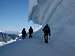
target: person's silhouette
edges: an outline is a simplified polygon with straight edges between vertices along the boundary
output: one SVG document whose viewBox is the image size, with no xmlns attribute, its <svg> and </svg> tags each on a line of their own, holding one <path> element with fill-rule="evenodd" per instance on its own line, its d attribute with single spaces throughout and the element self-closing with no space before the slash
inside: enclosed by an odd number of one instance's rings
<svg viewBox="0 0 75 56">
<path fill-rule="evenodd" d="M 26 33 L 25 28 L 23 28 L 22 33 L 22 39 L 25 39 L 26 37 Z"/>
<path fill-rule="evenodd" d="M 30 25 L 29 32 L 29 38 L 32 38 L 33 29 Z"/>
<path fill-rule="evenodd" d="M 48 35 L 51 35 L 49 26 L 48 25 L 47 23 L 43 29 L 44 35 L 45 44 L 46 43 L 48 43 Z"/>
</svg>

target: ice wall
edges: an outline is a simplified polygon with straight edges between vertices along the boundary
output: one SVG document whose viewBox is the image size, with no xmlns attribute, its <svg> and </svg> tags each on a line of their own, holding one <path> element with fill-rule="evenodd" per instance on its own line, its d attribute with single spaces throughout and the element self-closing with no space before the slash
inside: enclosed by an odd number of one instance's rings
<svg viewBox="0 0 75 56">
<path fill-rule="evenodd" d="M 75 52 L 74 54 L 75 50 L 75 0 L 37 0 L 37 5 L 33 6 L 32 10 L 29 16 L 29 20 L 32 20 L 36 23 L 43 25 L 43 26 L 48 23 L 51 29 L 51 37 L 49 38 L 52 38 L 52 42 L 50 39 L 50 45 L 55 48 L 58 48 L 58 50 L 61 55 L 56 55 L 59 56 L 75 56 Z"/>
<path fill-rule="evenodd" d="M 40 24 L 42 24 L 46 23 L 47 20 L 50 20 L 50 17 L 52 17 L 52 13 L 53 15 L 56 9 L 62 1 L 63 0 L 37 0 L 37 5 L 33 6 L 32 11 L 30 14 L 29 19 L 35 20 L 33 21 L 36 22 Z M 42 21 L 43 19 L 43 23 Z M 31 6 L 31 5 L 30 4 L 30 6 Z M 29 9 L 30 9 L 30 8 L 29 7 Z M 48 19 L 48 17 L 49 17 L 49 18 Z"/>
<path fill-rule="evenodd" d="M 32 9 L 36 4 L 37 6 L 37 0 L 29 0 L 29 15 L 32 11 Z"/>
<path fill-rule="evenodd" d="M 74 26 L 75 25 L 74 21 L 75 23 L 75 0 L 37 0 L 37 5 L 33 6 L 32 10 L 29 16 L 29 20 L 33 20 L 34 22 L 39 24 L 44 25 L 47 23 L 51 26 L 52 32 L 58 31 L 60 28 L 60 30 L 64 28 L 65 27 L 67 26 L 65 25 L 69 25 Z"/>
</svg>

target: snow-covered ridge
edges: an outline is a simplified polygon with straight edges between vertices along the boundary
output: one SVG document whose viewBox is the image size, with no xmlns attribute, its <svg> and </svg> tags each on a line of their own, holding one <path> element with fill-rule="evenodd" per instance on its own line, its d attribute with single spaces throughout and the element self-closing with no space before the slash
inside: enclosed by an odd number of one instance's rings
<svg viewBox="0 0 75 56">
<path fill-rule="evenodd" d="M 3 46 L 7 45 L 8 44 L 12 44 L 10 43 L 16 42 L 16 38 L 15 40 L 11 39 L 10 41 L 4 42 L 0 42 L 0 47 Z"/>
<path fill-rule="evenodd" d="M 19 36 L 18 35 L 14 33 L 4 32 L 0 32 L 0 46 L 2 46 L 13 42 L 17 40 L 15 39 Z"/>
</svg>

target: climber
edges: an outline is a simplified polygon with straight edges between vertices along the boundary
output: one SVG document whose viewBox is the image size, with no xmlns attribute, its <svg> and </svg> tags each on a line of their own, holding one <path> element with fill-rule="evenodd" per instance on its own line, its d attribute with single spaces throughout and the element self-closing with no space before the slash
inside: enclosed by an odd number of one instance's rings
<svg viewBox="0 0 75 56">
<path fill-rule="evenodd" d="M 51 36 L 51 32 L 49 27 L 47 23 L 43 29 L 44 35 L 44 39 L 45 43 L 48 43 L 48 36 Z"/>
<path fill-rule="evenodd" d="M 22 39 L 25 39 L 26 37 L 26 33 L 25 28 L 23 28 L 22 33 Z"/>
<path fill-rule="evenodd" d="M 30 25 L 29 32 L 29 38 L 32 38 L 33 29 Z"/>
</svg>

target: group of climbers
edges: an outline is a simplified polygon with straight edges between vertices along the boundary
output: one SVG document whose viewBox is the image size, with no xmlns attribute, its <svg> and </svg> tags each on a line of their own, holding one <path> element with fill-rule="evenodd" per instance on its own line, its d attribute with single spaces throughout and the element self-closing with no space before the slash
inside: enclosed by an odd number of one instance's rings
<svg viewBox="0 0 75 56">
<path fill-rule="evenodd" d="M 25 28 L 23 28 L 22 33 L 22 39 L 25 39 L 27 35 Z M 32 38 L 33 29 L 30 25 L 29 32 L 29 38 Z"/>
<path fill-rule="evenodd" d="M 44 28 L 42 30 L 44 34 L 44 39 L 45 43 L 48 43 L 48 36 L 51 36 L 50 26 L 49 28 L 48 24 L 46 24 Z M 22 33 L 22 39 L 25 39 L 27 35 L 26 32 L 25 28 L 23 28 Z M 29 38 L 32 38 L 33 30 L 34 29 L 30 26 L 29 30 L 28 34 L 29 32 Z"/>
</svg>

